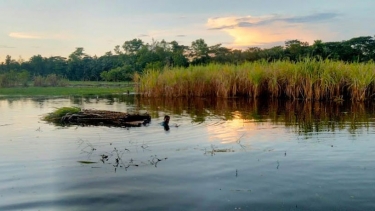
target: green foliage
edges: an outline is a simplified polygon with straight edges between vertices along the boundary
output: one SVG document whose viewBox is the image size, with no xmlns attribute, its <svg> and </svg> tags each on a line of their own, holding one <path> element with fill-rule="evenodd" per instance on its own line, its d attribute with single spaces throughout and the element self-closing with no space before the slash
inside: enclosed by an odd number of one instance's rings
<svg viewBox="0 0 375 211">
<path fill-rule="evenodd" d="M 159 61 L 156 62 L 148 63 L 145 68 L 145 69 L 149 69 L 162 70 L 164 67 L 163 63 Z"/>
<path fill-rule="evenodd" d="M 30 75 L 26 70 L 23 70 L 19 72 L 12 70 L 11 71 L 3 74 L 0 74 L 0 87 L 6 87 L 23 86 L 27 86 L 27 83 L 29 79 Z"/>
<path fill-rule="evenodd" d="M 192 59 L 192 63 L 195 64 L 203 64 L 208 62 L 209 56 L 209 48 L 208 46 L 203 39 L 199 39 L 197 40 L 192 42 L 191 46 L 191 50 L 190 57 Z"/>
<path fill-rule="evenodd" d="M 65 116 L 67 114 L 75 114 L 80 112 L 81 110 L 81 108 L 77 107 L 61 107 L 52 112 L 48 114 L 44 117 L 43 118 L 44 121 L 53 122 L 59 122 L 63 116 Z"/>
<path fill-rule="evenodd" d="M 108 71 L 103 71 L 100 75 L 101 78 L 105 81 L 119 82 L 120 81 L 131 81 L 132 79 L 132 74 L 131 67 L 126 65 L 123 65 L 125 66 L 115 68 Z"/>
<path fill-rule="evenodd" d="M 56 75 L 57 74 L 50 74 L 45 77 L 41 76 L 38 76 L 34 77 L 34 81 L 33 85 L 36 87 L 55 87 L 59 86 L 60 87 L 67 86 L 69 81 L 66 79 Z"/>
<path fill-rule="evenodd" d="M 126 41 L 125 42 L 122 47 L 123 47 L 124 51 L 129 54 L 134 54 L 139 50 L 141 49 L 144 44 L 142 40 L 140 39 L 132 39 L 134 40 Z"/>
</svg>

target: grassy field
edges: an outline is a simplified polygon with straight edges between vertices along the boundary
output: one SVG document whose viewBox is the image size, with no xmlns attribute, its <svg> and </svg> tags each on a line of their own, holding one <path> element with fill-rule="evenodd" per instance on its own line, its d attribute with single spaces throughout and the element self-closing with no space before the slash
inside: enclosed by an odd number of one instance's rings
<svg viewBox="0 0 375 211">
<path fill-rule="evenodd" d="M 146 96 L 167 96 L 171 97 L 192 96 L 210 96 L 223 97 L 246 96 L 254 98 L 263 97 L 295 99 L 314 100 L 328 100 L 339 101 L 345 99 L 350 99 L 354 101 L 363 101 L 374 97 L 375 87 L 375 62 L 363 63 L 347 63 L 339 61 L 332 61 L 328 60 L 320 61 L 313 59 L 306 59 L 300 62 L 280 61 L 271 62 L 261 61 L 236 65 L 224 65 L 212 64 L 205 66 L 194 66 L 187 68 L 180 68 L 166 69 L 162 71 L 148 70 L 138 77 L 140 84 L 136 91 Z"/>
<path fill-rule="evenodd" d="M 76 81 L 72 82 L 69 82 L 69 85 L 65 87 L 33 87 L 35 86 L 22 87 L 0 88 L 0 95 L 25 96 L 55 96 L 78 95 L 91 95 L 114 94 L 118 94 L 130 92 L 134 92 L 133 83 L 125 82 L 87 82 Z"/>
</svg>

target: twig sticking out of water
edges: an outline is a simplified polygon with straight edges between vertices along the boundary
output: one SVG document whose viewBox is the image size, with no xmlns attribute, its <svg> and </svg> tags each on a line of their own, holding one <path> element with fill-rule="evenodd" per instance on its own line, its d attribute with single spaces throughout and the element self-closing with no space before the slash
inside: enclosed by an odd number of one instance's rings
<svg viewBox="0 0 375 211">
<path fill-rule="evenodd" d="M 167 159 L 167 157 L 162 159 L 157 158 L 157 157 L 158 156 L 154 155 L 150 157 L 153 159 L 149 160 L 150 164 L 155 166 L 156 168 L 157 166 L 157 165 L 159 162 Z"/>
<path fill-rule="evenodd" d="M 117 168 L 123 168 L 126 170 L 132 166 L 137 167 L 141 166 L 138 164 L 153 165 L 155 168 L 159 162 L 168 159 L 166 158 L 168 157 L 160 159 L 155 155 L 151 156 L 151 159 L 146 162 L 147 163 L 140 161 L 138 162 L 131 158 L 129 160 L 124 158 L 124 154 L 132 152 L 127 148 L 123 148 L 123 150 L 120 150 L 117 148 L 115 146 L 111 152 L 102 152 L 104 153 L 97 155 L 99 156 L 99 160 L 104 164 L 110 164 L 115 168 L 115 172 L 117 172 Z M 85 153 L 88 154 L 88 160 L 91 155 L 92 155 L 95 150 L 96 152 L 96 147 L 89 142 L 81 139 L 79 139 L 78 141 L 79 147 L 83 149 L 81 149 L 81 153 Z M 142 145 L 138 145 L 137 142 L 129 141 L 130 144 L 135 144 L 137 152 L 138 152 L 137 148 L 141 148 L 144 150 L 151 151 L 148 145 L 143 143 Z M 92 161 L 88 161 L 86 162 L 90 162 Z M 112 143 L 109 144 L 112 145 Z M 105 146 L 107 145 L 106 143 Z"/>
<path fill-rule="evenodd" d="M 217 147 L 215 147 L 212 143 L 211 146 L 211 150 L 209 151 L 207 151 L 205 147 L 205 154 L 204 152 L 205 155 L 210 154 L 211 156 L 215 155 L 215 149 L 217 149 Z"/>
<path fill-rule="evenodd" d="M 88 155 L 88 158 L 90 158 L 93 153 L 96 149 L 90 142 L 82 140 L 83 139 L 79 139 L 78 144 L 79 142 L 79 148 L 82 144 L 86 143 L 86 146 L 85 147 L 81 149 L 81 153 L 84 153 Z M 89 150 L 87 150 L 85 149 L 89 148 Z"/>
<path fill-rule="evenodd" d="M 101 157 L 100 161 L 101 160 L 103 164 L 107 161 L 109 160 L 108 157 L 108 155 L 103 154 L 102 153 Z"/>
<path fill-rule="evenodd" d="M 120 163 L 121 160 L 121 163 L 124 167 L 125 165 L 122 161 L 122 157 L 124 153 L 123 151 L 121 154 L 120 154 L 118 150 L 117 151 L 116 146 L 112 152 L 116 153 L 116 159 L 115 157 L 116 165 L 115 163 L 114 167 L 118 167 Z"/>
<path fill-rule="evenodd" d="M 242 136 L 238 138 L 236 142 L 238 144 L 239 144 L 242 149 L 246 151 L 246 149 L 245 145 L 241 144 L 241 139 L 245 134 L 245 133 L 241 135 Z"/>
<path fill-rule="evenodd" d="M 150 147 L 146 144 L 142 144 L 141 147 L 144 151 L 145 150 L 152 151 L 146 148 Z"/>
</svg>

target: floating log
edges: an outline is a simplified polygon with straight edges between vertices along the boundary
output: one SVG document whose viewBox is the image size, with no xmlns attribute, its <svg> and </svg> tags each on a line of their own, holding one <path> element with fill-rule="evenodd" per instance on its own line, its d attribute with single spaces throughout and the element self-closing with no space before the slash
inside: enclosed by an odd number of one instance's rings
<svg viewBox="0 0 375 211">
<path fill-rule="evenodd" d="M 74 110 L 70 108 L 61 108 L 56 111 L 48 115 L 50 116 L 45 117 L 44 120 L 52 122 L 59 124 L 66 124 L 89 125 L 102 125 L 123 127 L 138 126 L 145 125 L 151 122 L 151 117 L 148 113 L 140 114 L 137 113 L 133 114 L 122 112 L 111 111 L 103 110 L 90 109 Z M 73 110 L 75 112 L 69 112 Z M 67 112 L 61 112 L 65 110 Z"/>
</svg>

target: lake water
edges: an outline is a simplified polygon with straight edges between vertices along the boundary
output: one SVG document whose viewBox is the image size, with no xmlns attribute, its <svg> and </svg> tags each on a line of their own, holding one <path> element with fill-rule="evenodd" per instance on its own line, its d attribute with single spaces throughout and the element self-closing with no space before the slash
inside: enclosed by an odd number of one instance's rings
<svg viewBox="0 0 375 211">
<path fill-rule="evenodd" d="M 127 96 L 48 98 L 12 98 L 0 97 L 0 169 L 0 210 L 375 210 L 375 107 L 373 103 L 333 103 L 327 104 L 315 102 L 256 101 L 247 99 L 144 99 L 131 95 Z M 98 126 L 72 126 L 66 127 L 50 124 L 40 119 L 44 115 L 62 106 L 77 106 L 87 109 L 100 109 L 125 112 L 149 112 L 153 118 L 149 126 L 125 128 Z M 170 130 L 166 132 L 160 124 L 166 114 L 171 116 Z"/>
</svg>

